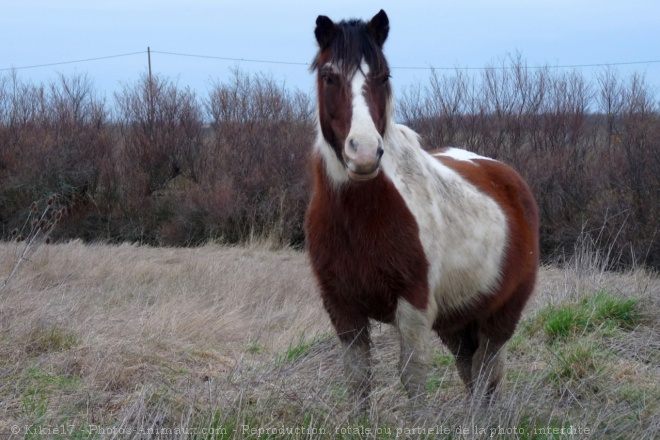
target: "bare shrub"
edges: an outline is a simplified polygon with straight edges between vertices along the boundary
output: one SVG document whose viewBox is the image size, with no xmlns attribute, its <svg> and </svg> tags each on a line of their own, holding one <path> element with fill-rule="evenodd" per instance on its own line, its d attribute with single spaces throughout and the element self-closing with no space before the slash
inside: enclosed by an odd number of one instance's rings
<svg viewBox="0 0 660 440">
<path fill-rule="evenodd" d="M 175 215 L 176 208 L 168 193 L 169 185 L 177 178 L 198 184 L 204 131 L 204 126 L 201 109 L 194 92 L 188 89 L 180 89 L 174 82 L 157 75 L 151 78 L 144 74 L 135 85 L 126 85 L 121 93 L 115 95 L 119 117 L 118 125 L 121 141 L 118 153 L 121 181 L 119 188 L 119 202 L 123 213 L 132 220 L 133 226 L 124 231 L 124 239 L 154 242 L 160 241 L 159 228 Z"/>
<path fill-rule="evenodd" d="M 196 167 L 202 143 L 203 125 L 201 110 L 194 93 L 188 89 L 181 90 L 176 84 L 158 75 L 151 78 L 144 74 L 135 86 L 125 86 L 123 91 L 115 95 L 119 111 L 119 124 L 125 157 L 125 166 L 130 172 L 144 176 L 141 192 L 147 195 L 164 188 L 172 178 L 182 175 L 196 182 L 198 175 Z"/>
<path fill-rule="evenodd" d="M 33 201 L 57 192 L 72 213 L 53 236 L 175 245 L 193 245 L 216 239 L 232 243 L 247 242 L 258 236 L 268 236 L 273 243 L 301 245 L 303 238 L 302 221 L 309 191 L 307 155 L 314 136 L 312 103 L 306 94 L 288 89 L 265 74 L 247 74 L 236 69 L 228 81 L 212 83 L 206 96 L 200 97 L 165 77 L 145 75 L 116 94 L 113 110 L 95 92 L 91 80 L 85 75 L 62 76 L 46 85 L 24 81 L 14 72 L 0 77 L 0 234 L 5 239 L 22 222 L 21 211 Z M 660 214 L 660 103 L 656 92 L 639 73 L 626 78 L 613 69 L 604 69 L 592 82 L 578 71 L 555 70 L 550 67 L 530 68 L 519 54 L 514 54 L 478 73 L 460 69 L 444 74 L 433 71 L 427 84 L 419 84 L 404 91 L 397 106 L 400 119 L 422 134 L 425 147 L 458 146 L 511 163 L 529 183 L 541 208 L 541 251 L 545 261 L 564 261 L 582 235 L 589 234 L 596 244 L 600 235 L 615 241 L 618 268 L 640 263 L 660 268 L 660 236 L 656 220 Z"/>
<path fill-rule="evenodd" d="M 77 234 L 80 230 L 80 222 L 86 221 L 99 189 L 102 164 L 108 160 L 112 144 L 107 128 L 107 113 L 104 101 L 96 96 L 92 82 L 86 75 L 59 76 L 58 80 L 44 86 L 25 83 L 14 74 L 2 83 L 3 91 L 0 97 L 4 99 L 0 116 L 2 146 L 0 160 L 4 177 L 0 184 L 0 199 L 3 205 L 0 221 L 10 229 L 18 227 L 21 221 L 21 209 L 33 200 L 44 198 L 54 192 L 60 195 L 62 204 L 76 211 L 77 219 L 69 219 L 57 230 L 57 235 Z"/>
<path fill-rule="evenodd" d="M 229 197 L 230 209 L 224 212 L 223 238 L 231 242 L 241 242 L 253 235 L 273 237 L 276 242 L 299 244 L 303 241 L 302 221 L 308 198 L 307 152 L 312 142 L 313 133 L 311 104 L 308 97 L 300 92 L 291 93 L 271 78 L 260 74 L 251 76 L 235 70 L 231 79 L 227 84 L 216 83 L 210 93 L 206 106 L 213 132 L 212 142 L 208 147 L 214 150 L 213 160 L 206 163 L 213 168 L 208 171 L 206 183 Z"/>
</svg>

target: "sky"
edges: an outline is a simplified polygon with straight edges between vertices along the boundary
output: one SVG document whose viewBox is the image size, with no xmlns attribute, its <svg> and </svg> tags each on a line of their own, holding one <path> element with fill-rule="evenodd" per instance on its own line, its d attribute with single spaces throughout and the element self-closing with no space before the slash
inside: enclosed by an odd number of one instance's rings
<svg viewBox="0 0 660 440">
<path fill-rule="evenodd" d="M 307 68 L 317 49 L 313 33 L 317 15 L 326 15 L 336 21 L 349 18 L 369 19 L 382 8 L 389 16 L 391 30 L 384 49 L 392 70 L 392 84 L 397 93 L 413 85 L 428 83 L 431 66 L 448 75 L 454 67 L 476 69 L 485 66 L 501 65 L 508 56 L 519 54 L 528 66 L 565 66 L 624 63 L 613 67 L 625 77 L 634 71 L 645 75 L 647 83 L 656 89 L 660 89 L 660 0 L 389 0 L 377 1 L 339 0 L 326 1 L 298 0 L 259 1 L 253 0 L 3 0 L 0 15 L 0 76 L 10 75 L 13 68 L 21 80 L 39 84 L 56 80 L 58 75 L 87 74 L 98 92 L 109 98 L 147 72 L 147 47 L 151 48 L 152 71 L 204 96 L 214 83 L 227 81 L 235 67 L 246 73 L 263 73 L 289 88 L 312 92 L 314 80 Z M 581 67 L 580 71 L 590 78 L 602 71 L 604 67 Z"/>
</svg>

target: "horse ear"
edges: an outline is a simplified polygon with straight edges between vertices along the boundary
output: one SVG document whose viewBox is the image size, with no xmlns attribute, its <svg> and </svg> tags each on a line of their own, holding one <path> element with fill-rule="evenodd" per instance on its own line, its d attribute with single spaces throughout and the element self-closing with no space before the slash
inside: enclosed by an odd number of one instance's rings
<svg viewBox="0 0 660 440">
<path fill-rule="evenodd" d="M 337 27 L 333 21 L 327 16 L 319 15 L 316 21 L 315 36 L 321 50 L 325 49 L 329 45 L 333 38 L 337 30 Z"/>
<path fill-rule="evenodd" d="M 367 26 L 377 45 L 382 48 L 384 43 L 387 38 L 389 31 L 389 20 L 385 11 L 381 9 L 369 22 Z"/>
</svg>

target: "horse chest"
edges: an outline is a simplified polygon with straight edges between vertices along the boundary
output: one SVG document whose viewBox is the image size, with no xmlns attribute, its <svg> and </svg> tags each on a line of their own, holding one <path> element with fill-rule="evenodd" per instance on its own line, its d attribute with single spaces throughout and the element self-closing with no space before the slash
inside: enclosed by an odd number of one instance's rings
<svg viewBox="0 0 660 440">
<path fill-rule="evenodd" d="M 316 191 L 307 214 L 307 245 L 313 270 L 319 282 L 324 303 L 341 303 L 373 318 L 386 322 L 392 321 L 398 298 L 403 298 L 420 309 L 425 308 L 428 300 L 427 274 L 428 265 L 419 237 L 419 231 L 416 221 L 391 183 L 382 176 L 371 182 L 351 186 L 343 190 Z"/>
</svg>

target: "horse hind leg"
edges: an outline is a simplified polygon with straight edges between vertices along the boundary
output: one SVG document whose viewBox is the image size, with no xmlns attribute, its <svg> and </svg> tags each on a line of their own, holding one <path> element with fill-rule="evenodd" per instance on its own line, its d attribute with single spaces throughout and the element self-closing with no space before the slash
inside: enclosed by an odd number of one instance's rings
<svg viewBox="0 0 660 440">
<path fill-rule="evenodd" d="M 438 333 L 442 341 L 449 349 L 454 356 L 459 376 L 469 391 L 472 392 L 473 382 L 473 358 L 478 347 L 478 339 L 475 325 L 472 323 L 461 330 L 456 332 L 448 334 L 439 332 Z"/>
<path fill-rule="evenodd" d="M 478 348 L 474 354 L 472 362 L 472 379 L 471 394 L 478 399 L 484 398 L 489 401 L 495 396 L 499 385 L 504 377 L 506 360 L 506 341 L 499 341 L 480 331 L 478 335 L 479 344 Z"/>
<path fill-rule="evenodd" d="M 399 364 L 401 380 L 413 404 L 421 404 L 425 400 L 426 384 L 428 365 L 426 360 L 428 321 L 425 311 L 417 309 L 408 302 L 400 298 L 396 312 L 396 324 L 400 338 L 400 359 Z"/>
<path fill-rule="evenodd" d="M 473 359 L 472 369 L 473 381 L 476 379 L 476 395 L 486 397 L 490 400 L 495 397 L 498 387 L 505 375 L 506 353 L 506 344 L 514 333 L 526 302 L 534 286 L 535 274 L 518 286 L 509 300 L 502 305 L 493 315 L 478 324 L 478 347 Z"/>
</svg>

